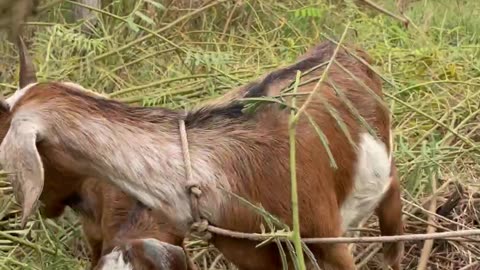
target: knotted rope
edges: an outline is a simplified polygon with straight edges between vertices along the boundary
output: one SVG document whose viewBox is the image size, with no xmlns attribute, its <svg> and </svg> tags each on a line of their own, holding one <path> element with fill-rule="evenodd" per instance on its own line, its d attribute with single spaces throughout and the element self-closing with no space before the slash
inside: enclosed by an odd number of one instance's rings
<svg viewBox="0 0 480 270">
<path fill-rule="evenodd" d="M 191 226 L 190 231 L 190 235 L 205 241 L 208 242 L 212 236 L 208 230 L 209 222 L 201 216 L 199 206 L 199 199 L 202 194 L 202 192 L 198 184 L 193 179 L 192 169 L 190 155 L 188 141 L 184 119 L 183 118 L 179 120 L 179 129 L 183 155 L 184 161 L 186 178 L 187 182 L 186 187 L 189 194 L 190 200 L 190 205 L 192 210 L 192 214 L 194 222 Z"/>
</svg>

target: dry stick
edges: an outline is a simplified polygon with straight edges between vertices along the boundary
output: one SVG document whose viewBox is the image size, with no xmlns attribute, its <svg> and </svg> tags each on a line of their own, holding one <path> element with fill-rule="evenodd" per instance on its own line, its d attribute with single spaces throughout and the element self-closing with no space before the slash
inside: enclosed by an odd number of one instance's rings
<svg viewBox="0 0 480 270">
<path fill-rule="evenodd" d="M 469 246 L 462 242 L 473 242 L 477 243 L 480 242 L 480 240 L 474 239 L 468 236 L 464 236 L 463 238 L 464 240 L 459 242 L 458 244 L 462 246 L 469 251 L 477 256 L 480 256 L 480 252 L 476 250 L 472 249 L 473 248 Z M 428 221 L 421 218 L 408 213 L 404 212 L 408 216 L 421 222 L 428 225 L 434 226 L 435 228 L 451 232 L 452 230 L 443 226 L 430 223 Z M 458 241 L 456 240 L 450 239 L 450 240 L 454 241 Z"/>
<path fill-rule="evenodd" d="M 434 212 L 424 209 L 423 206 L 418 206 L 411 202 L 405 201 L 412 205 L 418 208 L 416 209 L 424 212 L 437 218 L 437 220 L 442 220 L 451 224 L 453 224 L 461 227 L 464 229 L 472 229 L 471 227 L 458 222 L 452 220 L 436 213 L 434 210 Z M 480 256 L 480 254 L 478 250 L 473 248 L 465 243 L 459 242 L 458 244 L 473 254 L 477 256 Z M 452 230 L 443 226 L 430 223 L 429 225 L 435 226 L 437 230 L 439 229 L 448 231 Z M 418 220 L 427 224 L 428 224 L 428 222 L 416 217 L 414 217 Z M 444 185 L 448 183 L 453 182 L 453 180 L 449 179 Z M 470 238 L 466 237 L 467 239 L 471 241 L 475 241 L 475 239 Z M 456 191 L 457 193 L 458 191 L 458 187 L 455 187 Z M 437 194 L 439 193 L 437 189 Z"/>
<path fill-rule="evenodd" d="M 357 268 L 359 269 L 364 265 L 378 252 L 382 249 L 382 245 L 378 243 L 373 243 L 369 245 L 368 245 L 363 252 L 359 253 L 355 258 L 356 264 Z"/>
<path fill-rule="evenodd" d="M 429 225 L 434 227 L 437 229 L 439 229 L 450 232 L 452 230 L 448 228 L 441 225 L 438 225 L 433 223 L 429 223 L 428 221 L 421 218 L 413 215 L 409 213 L 405 212 L 403 213 L 414 219 L 427 225 Z M 478 256 L 480 256 L 480 254 L 478 251 L 474 250 L 473 250 L 468 246 L 467 246 L 463 243 L 460 242 L 459 244 Z M 480 239 L 477 240 L 467 236 L 464 237 L 466 243 L 467 242 L 480 242 Z M 468 231 L 470 228 L 466 226 L 463 227 L 466 227 Z"/>
<path fill-rule="evenodd" d="M 359 0 L 374 9 L 386 15 L 398 20 L 404 24 L 406 27 L 409 23 L 409 21 L 405 18 L 403 18 L 389 11 L 377 4 L 369 0 Z"/>
<path fill-rule="evenodd" d="M 187 258 L 187 265 L 190 270 L 198 270 L 198 269 L 195 264 L 191 256 L 191 255 L 188 254 L 188 249 L 187 251 L 186 242 L 184 238 L 184 241 L 182 243 L 182 247 Z"/>
<path fill-rule="evenodd" d="M 460 270 L 471 270 L 475 269 L 472 267 L 479 265 L 480 263 L 480 262 L 476 261 L 478 262 L 474 262 L 466 266 L 459 269 Z"/>
<path fill-rule="evenodd" d="M 212 263 L 208 270 L 212 270 L 216 269 L 215 267 L 219 262 L 222 258 L 223 256 L 224 255 L 220 254 L 219 255 L 218 254 Z"/>
<path fill-rule="evenodd" d="M 418 270 L 422 270 L 426 269 L 428 263 L 434 240 L 432 239 L 433 240 L 429 240 L 425 241 L 424 245 L 421 252 L 421 255 L 417 269 Z M 436 199 L 434 196 L 430 204 L 430 209 L 428 209 L 432 212 L 435 212 L 437 207 Z M 435 193 L 436 189 L 436 174 L 432 172 L 432 192 Z M 436 229 L 436 228 L 432 225 L 428 225 L 427 230 L 427 234 L 435 233 Z M 435 223 L 435 217 L 431 214 L 428 219 L 429 224 L 430 223 Z"/>
<path fill-rule="evenodd" d="M 442 239 L 456 241 L 480 241 L 473 239 L 465 239 L 462 237 L 480 235 L 480 229 L 474 229 L 470 230 L 452 231 L 427 234 L 410 234 L 387 236 L 363 237 L 337 237 L 315 238 L 303 238 L 302 241 L 307 244 L 321 244 L 344 243 L 383 243 L 388 242 L 411 241 L 416 241 L 434 239 Z M 283 241 L 288 241 L 289 235 L 271 233 L 267 234 L 249 233 L 243 233 L 220 228 L 210 225 L 209 225 L 207 230 L 213 233 L 230 237 L 255 241 L 262 241 L 267 239 L 276 237 Z"/>
<path fill-rule="evenodd" d="M 433 216 L 446 222 L 460 226 L 464 228 L 465 229 L 471 229 L 473 228 L 445 217 L 438 214 L 434 211 L 431 211 L 426 209 L 421 206 L 415 204 L 415 203 L 402 199 L 402 201 L 407 203 L 417 208 L 421 211 Z"/>
<path fill-rule="evenodd" d="M 367 256 L 357 264 L 356 265 L 357 269 L 359 269 L 368 263 L 375 255 L 377 253 L 382 249 L 382 246 L 377 246 L 371 253 L 367 254 Z"/>
<path fill-rule="evenodd" d="M 228 17 L 224 27 L 222 33 L 220 37 L 220 41 L 223 41 L 224 38 L 232 20 L 234 14 L 236 10 L 239 5 L 239 2 L 237 1 L 235 1 L 234 7 L 232 9 L 229 16 Z"/>
<path fill-rule="evenodd" d="M 207 248 L 203 249 L 193 256 L 194 257 L 190 259 L 193 261 L 195 261 L 199 258 L 204 254 L 208 252 L 209 250 L 210 249 Z"/>
</svg>

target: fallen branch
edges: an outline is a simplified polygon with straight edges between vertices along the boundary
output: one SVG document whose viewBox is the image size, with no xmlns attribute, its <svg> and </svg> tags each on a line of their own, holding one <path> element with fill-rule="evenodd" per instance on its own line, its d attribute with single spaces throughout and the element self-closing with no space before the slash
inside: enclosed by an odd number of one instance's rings
<svg viewBox="0 0 480 270">
<path fill-rule="evenodd" d="M 426 234 L 411 234 L 387 236 L 361 237 L 338 237 L 316 238 L 302 238 L 302 242 L 307 244 L 318 243 L 369 243 L 376 242 L 380 243 L 387 242 L 410 241 L 416 241 L 434 239 L 441 239 L 455 241 L 480 241 L 480 239 L 464 239 L 460 237 L 480 235 L 480 229 L 473 229 L 471 230 L 451 231 Z M 245 233 L 228 230 L 209 225 L 207 230 L 212 233 L 235 238 L 246 239 L 254 241 L 262 241 L 270 239 L 277 238 L 283 241 L 287 241 L 290 237 L 290 233 L 285 233 L 277 234 L 273 233 L 267 234 L 249 233 Z"/>
<path fill-rule="evenodd" d="M 360 0 L 360 2 L 361 2 L 368 6 L 377 11 L 393 18 L 403 23 L 404 27 L 407 28 L 409 24 L 409 20 L 407 20 L 404 16 L 402 17 L 395 14 L 387 10 L 381 6 L 369 0 Z"/>
<path fill-rule="evenodd" d="M 433 240 L 426 240 L 422 249 L 417 270 L 423 270 L 427 269 L 428 261 L 429 263 L 430 256 L 433 246 Z M 433 212 L 437 209 L 436 197 L 433 197 L 430 203 L 430 211 Z M 431 179 L 432 177 L 432 193 L 435 193 L 437 188 L 436 181 L 436 175 L 437 174 L 433 173 Z M 427 230 L 426 229 L 427 234 L 431 234 L 435 232 L 436 231 L 436 227 L 432 225 L 428 225 Z M 430 223 L 436 224 L 435 223 L 435 217 L 432 215 L 430 215 L 428 221 Z"/>
</svg>

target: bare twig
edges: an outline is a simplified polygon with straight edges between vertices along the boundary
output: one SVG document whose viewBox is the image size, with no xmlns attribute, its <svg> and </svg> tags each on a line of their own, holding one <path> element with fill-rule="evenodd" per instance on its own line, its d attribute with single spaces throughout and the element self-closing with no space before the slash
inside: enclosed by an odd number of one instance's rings
<svg viewBox="0 0 480 270">
<path fill-rule="evenodd" d="M 480 239 L 464 239 L 461 237 L 473 236 L 480 235 L 480 229 L 473 229 L 471 230 L 466 230 L 442 232 L 427 234 L 411 234 L 388 236 L 364 237 L 339 237 L 317 238 L 303 238 L 302 241 L 307 244 L 318 243 L 371 243 L 375 242 L 382 243 L 387 242 L 410 241 L 416 241 L 434 239 L 442 239 L 456 241 L 480 241 Z M 290 237 L 290 233 L 271 233 L 267 234 L 249 233 L 244 233 L 223 229 L 210 225 L 209 224 L 208 229 L 212 233 L 231 237 L 235 238 L 246 239 L 254 241 L 262 241 L 267 239 L 276 237 L 281 239 L 282 241 L 286 241 Z"/>
<path fill-rule="evenodd" d="M 426 240 L 422 249 L 417 270 L 425 270 L 427 266 L 430 256 L 431 251 L 433 246 L 433 239 L 429 240 Z M 432 184 L 432 193 L 436 193 L 436 174 L 432 173 L 431 180 L 432 178 L 431 186 Z M 430 211 L 433 212 L 435 211 L 437 207 L 436 199 L 437 198 L 433 197 L 430 203 Z M 428 225 L 427 230 L 426 230 L 428 235 L 429 234 L 436 232 L 436 227 L 431 225 Z M 428 219 L 429 224 L 430 223 L 435 223 L 435 217 L 431 214 Z"/>
<path fill-rule="evenodd" d="M 222 33 L 220 37 L 220 41 L 222 41 L 224 38 L 227 32 L 231 22 L 236 10 L 239 5 L 239 2 L 236 1 L 228 17 L 224 27 Z"/>
<path fill-rule="evenodd" d="M 401 22 L 402 22 L 405 27 L 408 27 L 409 23 L 409 19 L 408 21 L 405 17 L 401 17 L 387 10 L 381 6 L 369 0 L 360 0 L 360 2 L 364 2 L 363 3 L 379 12 L 391 17 Z"/>
</svg>

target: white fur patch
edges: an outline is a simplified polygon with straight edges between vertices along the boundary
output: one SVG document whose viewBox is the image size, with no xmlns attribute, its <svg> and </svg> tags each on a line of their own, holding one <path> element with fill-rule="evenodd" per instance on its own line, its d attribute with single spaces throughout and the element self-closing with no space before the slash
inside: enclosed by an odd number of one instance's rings
<svg viewBox="0 0 480 270">
<path fill-rule="evenodd" d="M 371 215 L 388 189 L 390 184 L 390 171 L 391 169 L 390 156 L 384 143 L 375 139 L 370 133 L 365 133 L 360 135 L 359 149 L 357 159 L 357 163 L 355 167 L 354 182 L 354 187 L 351 194 L 347 198 L 341 207 L 342 225 L 342 229 L 346 230 L 349 226 L 356 227 Z"/>
<path fill-rule="evenodd" d="M 79 84 L 71 82 L 62 82 L 61 84 L 69 88 L 70 88 L 81 91 L 87 92 L 94 95 L 101 97 L 107 98 L 107 96 L 105 95 L 94 91 L 86 88 Z"/>
<path fill-rule="evenodd" d="M 12 110 L 15 104 L 33 87 L 39 83 L 32 83 L 30 84 L 29 84 L 23 88 L 16 91 L 13 95 L 6 99 L 6 103 L 9 105 L 10 109 L 11 110 Z"/>
<path fill-rule="evenodd" d="M 76 83 L 70 82 L 62 82 L 61 84 L 65 86 L 70 88 L 74 88 L 82 91 L 89 91 L 81 85 Z"/>
<path fill-rule="evenodd" d="M 32 83 L 28 85 L 21 89 L 18 89 L 13 95 L 6 99 L 6 103 L 10 106 L 10 110 L 12 110 L 15 104 L 32 88 L 39 83 L 37 81 L 36 83 Z M 100 93 L 94 92 L 96 91 L 89 90 L 78 84 L 70 82 L 62 82 L 63 85 L 69 88 L 75 89 L 81 91 L 87 92 L 97 96 L 103 97 L 107 97 L 106 96 Z"/>
<path fill-rule="evenodd" d="M 103 257 L 102 260 L 104 262 L 101 268 L 101 270 L 133 270 L 133 266 L 128 262 L 126 262 L 123 256 L 123 253 L 117 248 L 115 248 L 108 254 Z"/>
</svg>

